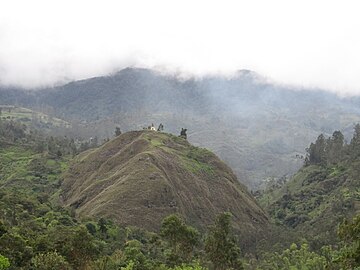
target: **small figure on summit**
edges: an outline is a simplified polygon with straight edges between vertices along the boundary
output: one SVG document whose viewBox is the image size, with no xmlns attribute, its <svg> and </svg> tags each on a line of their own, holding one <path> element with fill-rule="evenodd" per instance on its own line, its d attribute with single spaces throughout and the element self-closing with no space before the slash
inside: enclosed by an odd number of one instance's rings
<svg viewBox="0 0 360 270">
<path fill-rule="evenodd" d="M 187 133 L 186 135 L 187 129 L 182 128 L 181 132 L 179 137 L 186 139 L 187 139 Z"/>
</svg>

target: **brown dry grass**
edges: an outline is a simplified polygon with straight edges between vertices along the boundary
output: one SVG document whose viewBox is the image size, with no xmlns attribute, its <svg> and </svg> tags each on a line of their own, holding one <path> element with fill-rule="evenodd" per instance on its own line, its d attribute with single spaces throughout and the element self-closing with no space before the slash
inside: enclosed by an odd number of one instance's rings
<svg viewBox="0 0 360 270">
<path fill-rule="evenodd" d="M 75 208 L 78 215 L 83 217 L 90 216 L 111 218 L 123 225 L 132 225 L 152 230 L 158 230 L 162 219 L 166 216 L 173 213 L 180 213 L 189 223 L 203 229 L 214 221 L 217 214 L 226 211 L 232 212 L 234 219 L 234 227 L 240 233 L 241 237 L 253 242 L 253 236 L 265 235 L 268 225 L 267 217 L 243 185 L 239 183 L 231 169 L 213 154 L 207 150 L 191 146 L 187 141 L 169 134 L 147 131 L 135 131 L 123 134 L 97 149 L 86 152 L 77 157 L 65 176 L 62 188 L 62 195 L 66 206 Z"/>
</svg>

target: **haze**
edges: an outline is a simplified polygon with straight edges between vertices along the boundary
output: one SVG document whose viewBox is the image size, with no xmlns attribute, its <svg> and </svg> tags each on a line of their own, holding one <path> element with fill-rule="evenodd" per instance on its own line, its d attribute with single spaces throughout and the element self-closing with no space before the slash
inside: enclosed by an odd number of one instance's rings
<svg viewBox="0 0 360 270">
<path fill-rule="evenodd" d="M 58 84 L 72 80 L 107 74 L 128 66 L 151 68 L 184 76 L 192 75 L 219 74 L 230 76 L 240 69 L 251 69 L 279 83 L 308 87 L 322 88 L 342 94 L 360 94 L 360 20 L 357 1 L 208 1 L 170 1 L 166 0 L 136 1 L 22 1 L 3 1 L 0 12 L 0 82 L 4 85 L 14 85 L 29 88 Z"/>
</svg>

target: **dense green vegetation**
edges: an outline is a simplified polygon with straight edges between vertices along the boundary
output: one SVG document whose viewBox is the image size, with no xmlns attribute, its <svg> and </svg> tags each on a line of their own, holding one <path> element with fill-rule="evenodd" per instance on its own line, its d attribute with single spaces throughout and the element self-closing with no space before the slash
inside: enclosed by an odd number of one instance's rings
<svg viewBox="0 0 360 270">
<path fill-rule="evenodd" d="M 349 144 L 345 143 L 344 137 L 340 131 L 335 131 L 331 137 L 327 138 L 321 134 L 315 142 L 311 144 L 307 150 L 308 154 L 305 160 L 304 167 L 287 182 L 278 183 L 272 183 L 259 198 L 260 202 L 268 211 L 275 223 L 293 229 L 298 232 L 311 236 L 310 245 L 315 248 L 319 248 L 324 244 L 332 244 L 336 242 L 336 225 L 345 218 L 349 218 L 360 211 L 360 184 L 359 180 L 360 174 L 360 125 L 355 125 L 355 132 Z"/>
<path fill-rule="evenodd" d="M 277 181 L 271 183 L 263 193 L 258 196 L 261 203 L 268 212 L 275 223 L 294 235 L 299 235 L 307 239 L 311 250 L 323 251 L 331 248 L 324 245 L 339 245 L 338 234 L 342 240 L 344 246 L 341 250 L 342 256 L 350 256 L 354 259 L 352 266 L 344 266 L 344 269 L 349 269 L 360 262 L 354 253 L 358 253 L 359 230 L 360 192 L 360 127 L 358 123 L 354 129 L 354 133 L 350 142 L 346 143 L 343 134 L 339 131 L 335 131 L 331 137 L 327 138 L 322 134 L 317 138 L 316 142 L 311 144 L 307 150 L 308 154 L 305 159 L 305 165 L 288 181 Z M 350 247 L 346 245 L 346 240 L 349 235 L 354 236 L 354 245 Z M 348 220 L 358 214 L 351 226 L 342 220 Z M 333 255 L 332 259 L 337 258 L 339 254 Z M 338 230 L 338 223 L 342 224 Z M 344 228 L 348 233 L 343 233 Z"/>
<path fill-rule="evenodd" d="M 78 152 L 73 141 L 66 138 L 47 137 L 35 131 L 28 131 L 25 126 L 14 122 L 0 122 L 0 137 L 1 141 L 0 158 L 0 187 L 0 269 L 143 269 L 203 269 L 196 260 L 203 258 L 202 237 L 197 230 L 189 226 L 180 218 L 174 215 L 168 217 L 164 220 L 159 234 L 148 232 L 141 229 L 119 227 L 110 220 L 101 219 L 97 220 L 80 220 L 76 218 L 71 210 L 62 208 L 58 202 L 59 198 L 59 190 L 62 174 L 66 169 L 70 158 Z"/>
<path fill-rule="evenodd" d="M 62 173 L 67 169 L 69 162 L 79 151 L 72 139 L 47 137 L 13 122 L 0 122 L 0 269 L 28 269 L 46 270 L 50 269 L 145 270 L 185 270 L 266 269 L 357 269 L 360 265 L 360 216 L 344 221 L 338 226 L 340 218 L 353 215 L 357 210 L 358 178 L 357 163 L 360 156 L 356 152 L 360 143 L 360 132 L 355 134 L 350 146 L 344 143 L 341 149 L 342 156 L 335 160 L 331 154 L 325 154 L 321 163 L 313 157 L 310 149 L 306 165 L 295 178 L 279 188 L 273 188 L 262 195 L 262 201 L 266 203 L 274 220 L 281 226 L 292 228 L 302 233 L 304 239 L 312 233 L 304 233 L 310 226 L 309 217 L 324 219 L 323 223 L 310 223 L 314 228 L 328 222 L 335 236 L 330 239 L 307 239 L 298 240 L 298 244 L 289 244 L 289 248 L 278 252 L 265 248 L 259 248 L 256 254 L 244 254 L 239 248 L 242 238 L 238 239 L 231 229 L 231 214 L 225 213 L 218 216 L 211 226 L 200 231 L 189 225 L 178 215 L 170 215 L 163 220 L 159 232 L 150 232 L 140 228 L 119 226 L 109 219 L 79 219 L 71 208 L 67 209 L 60 206 L 59 188 L 62 181 Z M 329 178 L 338 180 L 337 184 L 331 189 L 322 191 L 323 201 L 320 201 L 318 208 L 304 207 L 313 202 L 316 190 L 322 187 L 321 183 Z M 195 159 L 201 164 L 208 154 L 205 149 L 191 148 L 185 157 Z M 288 215 L 305 215 L 309 216 L 302 223 L 289 223 Z M 303 188 L 315 191 L 303 200 L 295 191 L 301 192 Z M 162 147 L 155 139 L 152 143 L 154 147 Z M 285 212 L 285 216 L 279 215 L 277 207 Z M 340 191 L 341 197 L 331 194 Z M 321 206 L 324 201 L 331 208 Z M 289 196 L 284 198 L 284 190 Z M 329 209 L 333 211 L 325 215 Z M 269 243 L 277 241 L 269 239 Z"/>
</svg>

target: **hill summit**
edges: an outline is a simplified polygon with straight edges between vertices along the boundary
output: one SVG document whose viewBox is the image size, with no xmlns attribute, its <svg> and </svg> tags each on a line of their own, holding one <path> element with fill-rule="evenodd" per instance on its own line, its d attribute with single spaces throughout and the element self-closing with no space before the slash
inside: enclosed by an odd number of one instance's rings
<svg viewBox="0 0 360 270">
<path fill-rule="evenodd" d="M 173 213 L 179 213 L 189 222 L 198 227 L 211 224 L 219 213 L 228 211 L 233 214 L 235 228 L 241 233 L 261 233 L 268 224 L 267 217 L 243 185 L 239 183 L 232 170 L 210 151 L 193 146 L 184 139 L 173 135 L 154 131 L 143 130 L 124 133 L 96 149 L 87 151 L 76 157 L 65 176 L 62 186 L 62 198 L 65 205 L 74 208 L 77 214 L 81 217 L 89 216 L 110 218 L 123 225 L 133 225 L 152 230 L 159 229 L 162 219 L 166 216 Z"/>
</svg>

